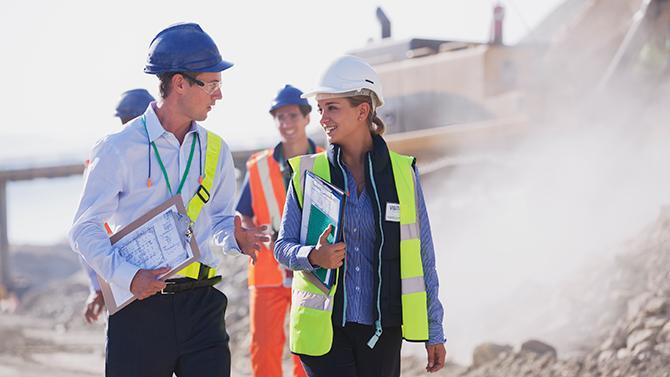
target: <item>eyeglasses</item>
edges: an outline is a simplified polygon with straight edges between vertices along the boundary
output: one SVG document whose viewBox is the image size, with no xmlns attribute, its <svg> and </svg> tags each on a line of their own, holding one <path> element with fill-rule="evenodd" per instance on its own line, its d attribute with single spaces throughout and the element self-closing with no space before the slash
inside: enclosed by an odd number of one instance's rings
<svg viewBox="0 0 670 377">
<path fill-rule="evenodd" d="M 188 79 L 188 80 L 197 85 L 204 91 L 209 95 L 213 95 L 215 92 L 221 88 L 221 82 L 217 81 L 206 83 L 200 80 L 196 79 L 196 78 L 184 73 L 180 73 L 180 74 Z"/>
</svg>

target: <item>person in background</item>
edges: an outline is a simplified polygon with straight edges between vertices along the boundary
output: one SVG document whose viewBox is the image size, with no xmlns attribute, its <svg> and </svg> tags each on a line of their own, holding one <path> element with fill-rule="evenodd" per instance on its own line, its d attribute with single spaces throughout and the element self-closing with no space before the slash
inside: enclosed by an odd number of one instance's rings
<svg viewBox="0 0 670 377">
<path fill-rule="evenodd" d="M 143 114 L 151 102 L 155 101 L 154 97 L 145 89 L 133 89 L 122 93 L 117 105 L 114 116 L 120 118 L 122 126 L 133 119 Z M 86 272 L 90 282 L 89 288 L 90 292 L 88 297 L 84 305 L 83 314 L 85 321 L 90 324 L 96 322 L 105 307 L 104 299 L 97 279 L 97 275 L 91 267 L 87 265 L 83 259 L 80 259 L 82 266 Z M 111 230 L 105 222 L 105 229 L 111 236 Z M 85 164 L 88 165 L 89 161 L 88 159 Z"/>
<path fill-rule="evenodd" d="M 132 89 L 122 93 L 115 111 L 115 117 L 119 117 L 123 126 L 130 121 L 142 115 L 145 111 L 151 102 L 155 101 L 154 97 L 145 89 L 137 88 L 139 89 Z"/>
<path fill-rule="evenodd" d="M 247 172 L 236 210 L 242 217 L 244 226 L 253 227 L 265 225 L 273 231 L 273 241 L 279 229 L 286 193 L 290 178 L 290 169 L 286 160 L 299 155 L 316 153 L 322 149 L 306 136 L 306 128 L 310 121 L 311 106 L 306 99 L 301 98 L 302 91 L 290 85 L 285 85 L 277 94 L 269 110 L 280 136 L 280 141 L 275 147 L 253 154 L 247 162 Z M 257 377 L 282 377 L 282 356 L 286 339 L 284 329 L 285 317 L 291 302 L 291 293 L 292 271 L 279 264 L 273 256 L 273 243 L 263 246 L 255 263 L 249 263 L 248 282 L 250 293 L 250 320 L 251 342 L 250 349 L 253 375 Z M 306 376 L 298 357 L 293 355 L 294 364 L 293 377 Z"/>
<path fill-rule="evenodd" d="M 403 338 L 410 341 L 425 342 L 427 354 L 427 372 L 436 372 L 444 366 L 446 355 L 442 323 L 443 309 L 438 297 L 438 278 L 430 226 L 414 158 L 398 154 L 389 150 L 382 136 L 386 126 L 375 113 L 384 103 L 380 79 L 372 67 L 357 56 L 345 56 L 336 60 L 324 74 L 318 87 L 303 96 L 316 96 L 321 123 L 330 144 L 327 152 L 290 159 L 289 164 L 294 172 L 275 249 L 275 256 L 279 262 L 296 271 L 292 287 L 293 297 L 290 324 L 290 350 L 299 355 L 308 375 L 321 377 L 338 376 L 395 377 L 400 375 L 400 353 Z M 331 245 L 326 239 L 334 230 L 331 225 L 324 229 L 315 246 L 302 245 L 300 241 L 303 195 L 303 182 L 306 171 L 310 171 L 346 192 L 342 232 L 344 236 Z M 317 268 L 337 269 L 335 282 L 331 288 L 316 284 L 309 274 Z"/>
<path fill-rule="evenodd" d="M 83 191 L 69 236 L 71 247 L 106 281 L 131 292 L 137 299 L 108 318 L 107 328 L 105 373 L 107 377 L 166 377 L 171 376 L 230 377 L 231 358 L 225 320 L 228 299 L 215 285 L 222 280 L 217 271 L 222 261 L 221 252 L 243 253 L 255 259 L 260 243 L 269 241 L 261 229 L 244 229 L 234 212 L 236 180 L 231 151 L 222 138 L 197 123 L 204 121 L 218 100 L 222 99 L 220 73 L 233 65 L 224 60 L 212 38 L 196 23 L 179 23 L 164 29 L 151 41 L 144 72 L 158 77 L 161 98 L 119 132 L 106 136 L 94 146 L 90 165 L 86 172 Z M 149 270 L 130 263 L 113 248 L 103 225 L 106 221 L 115 232 L 177 194 L 183 196 L 192 229 L 192 235 L 200 250 L 199 260 L 177 272 L 177 277 L 165 280 L 160 278 L 171 270 L 169 265 Z"/>
</svg>

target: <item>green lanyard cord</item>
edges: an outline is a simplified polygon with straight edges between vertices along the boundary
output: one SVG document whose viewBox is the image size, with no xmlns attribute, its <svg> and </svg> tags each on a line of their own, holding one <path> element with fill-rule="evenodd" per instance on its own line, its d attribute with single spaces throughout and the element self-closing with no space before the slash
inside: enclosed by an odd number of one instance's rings
<svg viewBox="0 0 670 377">
<path fill-rule="evenodd" d="M 176 194 L 180 194 L 185 183 L 189 172 L 193 157 L 196 143 L 196 139 L 199 138 L 197 132 L 196 132 L 192 140 L 190 152 L 186 167 L 182 177 Z M 168 175 L 161 158 L 157 148 L 154 142 L 150 142 L 153 148 L 160 167 L 165 179 L 170 195 L 173 195 Z"/>
<path fill-rule="evenodd" d="M 180 182 L 177 192 L 177 194 L 180 194 L 184 185 L 189 172 L 193 157 L 195 148 L 196 138 L 199 145 L 200 143 L 199 136 L 196 130 L 191 145 L 190 152 L 186 168 Z M 157 158 L 160 167 L 166 182 L 167 187 L 170 195 L 173 195 L 168 175 L 161 158 L 159 153 L 157 147 L 152 140 L 149 144 L 153 149 Z M 147 134 L 147 138 L 149 138 L 148 130 L 146 123 L 146 116 L 142 115 L 142 120 L 145 131 Z M 148 183 L 150 187 L 151 165 L 150 152 L 149 153 L 149 174 Z M 202 174 L 202 165 L 200 169 Z M 199 153 L 202 154 L 201 148 Z M 201 156 L 199 160 L 202 160 Z"/>
</svg>

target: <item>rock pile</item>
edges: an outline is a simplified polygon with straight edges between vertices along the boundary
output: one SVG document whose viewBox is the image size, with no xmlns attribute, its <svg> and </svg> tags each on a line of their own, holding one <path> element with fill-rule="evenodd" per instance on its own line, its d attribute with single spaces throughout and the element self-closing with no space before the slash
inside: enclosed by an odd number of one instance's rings
<svg viewBox="0 0 670 377">
<path fill-rule="evenodd" d="M 670 377 L 670 210 L 665 209 L 656 221 L 626 245 L 624 252 L 617 256 L 613 263 L 605 263 L 586 278 L 575 282 L 582 293 L 582 299 L 576 299 L 582 306 L 583 316 L 573 309 L 574 321 L 567 324 L 563 331 L 573 334 L 573 341 L 581 336 L 583 353 L 565 359 L 558 359 L 553 347 L 538 341 L 526 342 L 518 352 L 512 352 L 511 347 L 491 344 L 480 345 L 475 351 L 473 365 L 466 371 L 458 375 L 465 377 L 549 376 L 554 377 L 614 377 L 623 376 Z M 528 352 L 531 348 L 538 352 Z M 590 299 L 585 302 L 583 297 Z"/>
</svg>

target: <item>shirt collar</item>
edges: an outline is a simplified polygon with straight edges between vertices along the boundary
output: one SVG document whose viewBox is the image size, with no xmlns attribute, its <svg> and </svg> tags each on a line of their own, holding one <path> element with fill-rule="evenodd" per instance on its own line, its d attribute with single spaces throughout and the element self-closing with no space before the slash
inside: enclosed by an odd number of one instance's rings
<svg viewBox="0 0 670 377">
<path fill-rule="evenodd" d="M 372 135 L 372 143 L 373 141 L 372 150 L 367 153 L 371 155 L 375 172 L 382 172 L 390 163 L 390 158 L 388 146 L 382 137 L 378 135 Z M 337 158 L 340 146 L 336 144 L 330 144 L 327 153 L 328 159 L 333 166 L 338 166 Z"/>
<path fill-rule="evenodd" d="M 152 102 L 147 108 L 143 116 L 146 121 L 146 126 L 148 137 L 150 143 L 161 137 L 166 131 L 161 124 L 158 118 L 154 109 L 156 102 Z M 193 121 L 189 130 L 186 134 L 187 136 L 193 132 L 198 132 L 199 128 L 196 122 Z"/>
<path fill-rule="evenodd" d="M 276 161 L 281 163 L 286 162 L 286 158 L 284 156 L 282 146 L 282 142 L 279 142 L 274 148 L 273 153 L 273 157 Z M 308 143 L 309 145 L 308 150 L 306 154 L 312 154 L 316 153 L 316 145 L 312 139 L 308 138 Z"/>
</svg>

